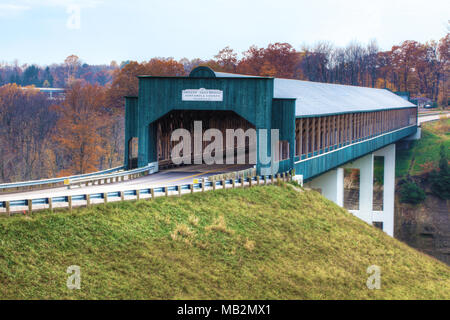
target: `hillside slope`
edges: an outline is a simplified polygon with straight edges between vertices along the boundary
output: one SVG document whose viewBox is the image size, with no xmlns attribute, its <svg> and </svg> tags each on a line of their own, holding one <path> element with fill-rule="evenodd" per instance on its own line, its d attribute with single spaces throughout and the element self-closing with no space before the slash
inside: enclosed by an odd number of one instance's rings
<svg viewBox="0 0 450 320">
<path fill-rule="evenodd" d="M 427 171 L 438 167 L 440 146 L 443 144 L 446 150 L 450 150 L 450 117 L 436 121 L 422 124 L 422 132 L 421 139 L 411 142 L 409 147 L 396 150 L 396 175 L 398 179 L 409 175 L 420 175 Z"/>
<path fill-rule="evenodd" d="M 395 220 L 395 237 L 411 246 L 429 254 L 450 265 L 450 201 L 438 197 L 432 190 L 429 175 L 430 170 L 439 168 L 440 150 L 442 144 L 446 150 L 450 150 L 450 119 L 442 119 L 438 121 L 429 122 L 422 125 L 422 139 L 412 142 L 410 147 L 397 150 L 397 173 L 398 177 L 396 189 Z M 418 205 L 413 205 L 400 202 L 400 190 L 405 178 L 410 181 L 414 181 L 426 194 L 426 199 Z"/>
<path fill-rule="evenodd" d="M 288 185 L 211 192 L 150 201 L 114 203 L 69 212 L 39 213 L 32 216 L 0 219 L 0 298 L 7 299 L 93 298 L 122 299 L 396 299 L 446 299 L 450 298 L 450 268 L 371 227 L 313 191 L 299 193 Z M 366 286 L 367 268 L 372 265 L 381 266 L 381 290 L 369 290 Z M 71 265 L 81 266 L 81 290 L 68 290 L 66 268 Z"/>
</svg>

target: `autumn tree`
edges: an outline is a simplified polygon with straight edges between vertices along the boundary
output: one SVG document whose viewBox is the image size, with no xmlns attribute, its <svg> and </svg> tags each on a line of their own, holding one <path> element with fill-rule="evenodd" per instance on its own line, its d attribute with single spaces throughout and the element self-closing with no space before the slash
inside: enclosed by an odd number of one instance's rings
<svg viewBox="0 0 450 320">
<path fill-rule="evenodd" d="M 51 103 L 46 96 L 32 87 L 21 87 L 15 84 L 8 84 L 0 87 L 0 181 L 17 181 L 35 179 L 45 177 L 48 172 L 48 169 L 43 162 L 45 151 L 49 146 L 51 130 L 55 124 L 56 120 L 56 114 L 49 109 Z"/>
<path fill-rule="evenodd" d="M 400 75 L 401 86 L 399 89 L 403 91 L 408 91 L 410 87 L 409 86 L 410 75 L 414 72 L 414 67 L 422 54 L 424 49 L 422 45 L 416 41 L 408 40 L 397 46 L 393 46 L 391 52 L 391 61 L 393 69 Z"/>
<path fill-rule="evenodd" d="M 172 59 L 164 59 L 154 58 L 147 62 L 141 63 L 133 61 L 127 63 L 121 68 L 114 71 L 113 81 L 107 93 L 108 99 L 108 105 L 113 108 L 123 111 L 124 103 L 124 96 L 138 95 L 138 75 L 167 76 L 181 76 L 185 74 L 184 67 L 182 64 Z"/>
<path fill-rule="evenodd" d="M 79 57 L 75 55 L 69 55 L 64 61 L 65 69 L 66 83 L 69 84 L 76 79 L 76 74 L 81 64 Z"/>
<path fill-rule="evenodd" d="M 298 73 L 300 65 L 301 54 L 294 49 L 289 43 L 276 43 L 274 44 L 269 44 L 267 48 L 259 48 L 255 46 L 251 46 L 244 54 L 244 56 L 239 63 L 237 67 L 237 72 L 240 73 L 252 75 L 268 76 L 284 78 L 298 78 L 299 73 Z"/>
<path fill-rule="evenodd" d="M 54 107 L 59 116 L 55 129 L 54 141 L 57 143 L 64 158 L 64 168 L 59 175 L 81 174 L 98 170 L 100 158 L 104 151 L 102 138 L 100 134 L 100 129 L 108 124 L 102 116 L 102 110 L 105 105 L 105 89 L 99 85 L 83 84 L 80 80 L 72 83 L 66 92 L 66 96 L 63 103 Z"/>
<path fill-rule="evenodd" d="M 236 72 L 237 62 L 237 53 L 233 52 L 235 51 L 228 46 L 221 50 L 220 50 L 218 54 L 214 56 L 214 60 L 216 63 L 218 67 L 217 71 L 229 72 L 232 73 Z"/>
</svg>

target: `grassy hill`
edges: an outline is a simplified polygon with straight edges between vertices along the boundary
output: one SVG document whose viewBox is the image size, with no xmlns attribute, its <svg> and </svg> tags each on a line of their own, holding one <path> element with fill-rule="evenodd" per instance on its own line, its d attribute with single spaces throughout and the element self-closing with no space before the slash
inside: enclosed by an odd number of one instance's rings
<svg viewBox="0 0 450 320">
<path fill-rule="evenodd" d="M 438 167 L 439 156 L 439 152 L 441 144 L 445 145 L 446 150 L 450 150 L 450 118 L 448 118 L 422 124 L 422 135 L 421 139 L 413 142 L 410 148 L 407 149 L 397 150 L 396 163 L 396 177 L 403 177 L 407 175 L 418 175 L 426 171 Z"/>
<path fill-rule="evenodd" d="M 299 192 L 287 185 L 212 192 L 146 201 L 114 203 L 69 212 L 39 213 L 32 216 L 0 219 L 0 298 L 7 299 L 78 299 L 100 298 L 115 299 L 389 299 L 448 299 L 450 295 L 450 268 L 436 260 L 414 250 L 359 220 L 313 191 Z M 370 290 L 366 287 L 367 269 L 371 265 L 381 266 L 381 290 Z M 81 290 L 68 290 L 66 268 L 71 265 L 81 266 Z"/>
</svg>

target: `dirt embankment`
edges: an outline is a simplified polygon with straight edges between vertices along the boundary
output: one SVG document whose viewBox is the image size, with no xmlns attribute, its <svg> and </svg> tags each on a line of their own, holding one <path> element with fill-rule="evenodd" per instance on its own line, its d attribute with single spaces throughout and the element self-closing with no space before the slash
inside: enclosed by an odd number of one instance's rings
<svg viewBox="0 0 450 320">
<path fill-rule="evenodd" d="M 395 211 L 395 237 L 411 246 L 440 260 L 450 265 L 450 201 L 440 199 L 431 193 L 430 186 L 427 180 L 427 175 L 412 177 L 416 183 L 422 187 L 426 192 L 427 196 L 425 200 L 422 204 L 415 206 L 399 202 L 399 193 L 396 194 Z M 396 190 L 401 189 L 398 184 Z"/>
</svg>

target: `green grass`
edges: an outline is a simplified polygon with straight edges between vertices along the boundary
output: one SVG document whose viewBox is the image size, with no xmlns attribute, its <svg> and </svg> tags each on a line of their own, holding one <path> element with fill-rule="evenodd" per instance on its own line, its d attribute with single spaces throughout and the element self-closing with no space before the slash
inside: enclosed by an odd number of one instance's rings
<svg viewBox="0 0 450 320">
<path fill-rule="evenodd" d="M 7 299 L 402 299 L 448 299 L 450 295 L 450 268 L 434 259 L 425 255 L 386 235 L 381 231 L 361 221 L 312 190 L 300 193 L 287 185 L 210 192 L 148 201 L 113 203 L 70 212 L 37 213 L 30 217 L 15 217 L 0 219 L 0 298 Z M 381 266 L 381 290 L 369 290 L 366 286 L 367 268 L 372 265 Z M 68 290 L 66 268 L 71 265 L 81 266 L 81 290 Z"/>
<path fill-rule="evenodd" d="M 405 150 L 398 150 L 396 157 L 396 177 L 405 177 L 408 173 L 411 175 L 419 175 L 427 170 L 421 165 L 429 164 L 431 168 L 438 168 L 440 145 L 443 144 L 448 151 L 450 148 L 450 119 L 444 119 L 434 122 L 432 122 L 422 125 L 422 136 L 420 140 L 414 141 L 409 149 Z"/>
</svg>

